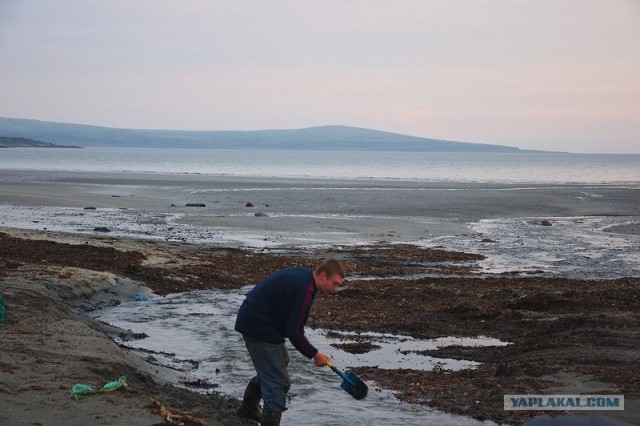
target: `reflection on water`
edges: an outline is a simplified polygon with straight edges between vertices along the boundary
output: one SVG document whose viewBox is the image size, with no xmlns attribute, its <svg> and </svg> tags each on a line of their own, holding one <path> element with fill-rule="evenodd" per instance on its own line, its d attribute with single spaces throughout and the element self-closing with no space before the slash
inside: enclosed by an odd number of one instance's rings
<svg viewBox="0 0 640 426">
<path fill-rule="evenodd" d="M 474 233 L 467 236 L 460 236 L 435 238 L 421 245 L 429 247 L 444 245 L 448 249 L 485 255 L 486 259 L 479 262 L 481 271 L 489 274 L 512 273 L 541 274 L 580 279 L 606 279 L 630 276 L 637 276 L 640 272 L 640 266 L 637 260 L 640 253 L 640 236 L 636 233 L 619 233 L 609 232 L 609 228 L 615 230 L 638 223 L 638 216 L 588 216 L 586 217 L 548 217 L 554 226 L 540 226 L 540 218 L 506 218 L 481 220 L 471 226 Z"/>
<path fill-rule="evenodd" d="M 247 381 L 255 374 L 240 335 L 233 330 L 236 312 L 250 287 L 234 291 L 202 291 L 151 298 L 147 301 L 132 301 L 94 313 L 95 318 L 115 326 L 148 336 L 142 339 L 125 342 L 127 346 L 139 349 L 142 356 L 150 361 L 183 372 L 182 382 L 216 384 L 216 390 L 240 399 Z M 319 369 L 289 346 L 291 358 L 290 371 L 292 382 L 288 412 L 283 417 L 283 425 L 303 424 L 316 425 L 367 425 L 374 424 L 397 425 L 468 425 L 491 424 L 464 417 L 441 413 L 426 407 L 399 403 L 390 392 L 378 388 L 371 382 L 369 395 L 365 400 L 356 401 L 340 388 L 341 379 L 328 368 Z M 473 368 L 474 362 L 433 358 L 419 355 L 411 351 L 431 349 L 449 345 L 504 345 L 505 343 L 490 338 L 454 338 L 423 340 L 377 333 L 358 334 L 348 333 L 330 333 L 331 338 L 326 337 L 327 331 L 307 329 L 310 339 L 321 351 L 331 354 L 335 365 L 341 368 L 378 365 L 382 368 L 408 368 L 431 369 L 437 365 L 447 369 Z M 363 339 L 374 342 L 379 348 L 364 354 L 351 354 L 332 347 L 330 343 L 342 343 Z"/>
</svg>

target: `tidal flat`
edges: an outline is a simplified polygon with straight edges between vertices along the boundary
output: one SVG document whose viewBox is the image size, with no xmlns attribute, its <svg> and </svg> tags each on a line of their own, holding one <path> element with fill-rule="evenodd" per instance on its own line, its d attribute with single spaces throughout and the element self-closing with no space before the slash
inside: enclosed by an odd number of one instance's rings
<svg viewBox="0 0 640 426">
<path fill-rule="evenodd" d="M 479 367 L 454 371 L 441 368 L 428 370 L 357 367 L 353 369 L 365 380 L 394 393 L 398 399 L 424 408 L 426 414 L 434 410 L 500 423 L 517 424 L 542 412 L 503 411 L 503 394 L 587 393 L 625 394 L 625 410 L 606 413 L 611 417 L 632 423 L 638 418 L 640 382 L 627 368 L 638 360 L 640 291 L 640 280 L 636 277 L 602 280 L 504 276 L 474 277 L 479 255 L 404 245 L 379 244 L 322 248 L 297 252 L 264 253 L 232 248 L 206 248 L 195 245 L 36 231 L 3 229 L 0 253 L 3 260 L 0 287 L 8 302 L 8 315 L 2 328 L 3 344 L 2 376 L 5 383 L 3 403 L 13 408 L 1 411 L 8 420 L 20 419 L 28 405 L 32 418 L 54 414 L 63 408 L 47 403 L 34 410 L 32 404 L 45 398 L 68 398 L 68 384 L 72 381 L 102 381 L 120 371 L 131 372 L 126 397 L 109 396 L 111 404 L 131 406 L 138 399 L 150 398 L 178 415 L 212 424 L 242 424 L 230 414 L 235 403 L 221 395 L 167 390 L 141 371 L 140 362 L 133 364 L 122 355 L 117 366 L 103 357 L 101 345 L 111 345 L 92 334 L 67 342 L 63 330 L 50 327 L 25 328 L 36 319 L 67 328 L 87 322 L 69 310 L 68 305 L 90 308 L 92 303 L 111 303 L 109 297 L 91 301 L 101 286 L 87 287 L 86 271 L 111 277 L 114 285 L 104 284 L 102 290 L 111 291 L 113 300 L 127 296 L 117 290 L 121 283 L 136 283 L 159 295 L 203 289 L 234 289 L 254 283 L 273 270 L 294 265 L 311 267 L 320 259 L 329 256 L 339 257 L 345 264 L 349 278 L 338 296 L 317 299 L 308 325 L 312 328 L 360 334 L 345 350 L 360 351 L 375 350 L 375 343 L 366 333 L 389 333 L 429 339 L 450 336 L 488 336 L 510 343 L 505 346 L 469 347 L 452 345 L 418 352 L 413 355 L 468 360 L 479 363 Z M 68 415 L 87 415 L 89 399 L 85 399 L 78 413 L 72 403 L 62 404 Z M 427 269 L 434 276 L 415 279 L 411 278 Z M 153 418 L 154 410 L 143 404 L 138 407 Z M 31 368 L 46 357 L 48 367 Z M 119 416 L 134 416 L 135 410 L 124 410 Z M 80 351 L 68 351 L 69 344 Z M 41 343 L 29 348 L 34 340 Z"/>
</svg>

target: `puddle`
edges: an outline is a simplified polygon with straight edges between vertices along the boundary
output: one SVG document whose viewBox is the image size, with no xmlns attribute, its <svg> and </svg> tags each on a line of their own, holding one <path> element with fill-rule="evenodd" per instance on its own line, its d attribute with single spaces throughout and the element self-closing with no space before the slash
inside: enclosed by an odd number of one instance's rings
<svg viewBox="0 0 640 426">
<path fill-rule="evenodd" d="M 466 346 L 470 347 L 487 346 L 504 346 L 508 344 L 497 339 L 488 337 L 466 338 L 449 337 L 425 340 L 417 339 L 407 336 L 376 333 L 361 333 L 339 332 L 316 329 L 308 332 L 311 339 L 323 346 L 331 347 L 335 362 L 351 367 L 374 366 L 385 369 L 402 369 L 431 370 L 437 367 L 449 370 L 456 370 L 472 368 L 480 364 L 476 362 L 452 359 L 434 358 L 417 354 L 416 351 L 435 350 L 442 347 L 453 346 Z M 357 344 L 363 342 L 371 343 L 375 348 L 362 354 L 354 354 L 337 349 L 332 344 Z"/>
</svg>

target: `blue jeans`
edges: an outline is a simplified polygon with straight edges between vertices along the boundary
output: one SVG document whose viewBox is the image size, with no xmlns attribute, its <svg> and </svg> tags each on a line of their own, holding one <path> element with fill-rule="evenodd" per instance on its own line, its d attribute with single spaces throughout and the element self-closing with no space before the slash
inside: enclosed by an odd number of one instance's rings
<svg viewBox="0 0 640 426">
<path fill-rule="evenodd" d="M 275 412 L 283 412 L 287 410 L 286 405 L 286 395 L 290 388 L 291 384 L 287 368 L 289 361 L 289 357 L 284 343 L 280 344 L 272 344 L 259 341 L 243 335 L 246 347 L 250 355 L 257 375 L 250 380 L 260 386 L 264 409 Z"/>
</svg>

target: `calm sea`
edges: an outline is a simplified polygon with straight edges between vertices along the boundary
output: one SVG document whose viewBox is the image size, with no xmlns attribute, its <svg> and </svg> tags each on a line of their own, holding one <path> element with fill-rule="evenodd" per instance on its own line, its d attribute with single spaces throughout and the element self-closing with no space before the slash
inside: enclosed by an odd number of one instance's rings
<svg viewBox="0 0 640 426">
<path fill-rule="evenodd" d="M 425 153 L 379 152 L 276 151 L 270 150 L 156 149 L 87 148 L 80 149 L 17 148 L 0 150 L 0 169 L 105 172 L 165 173 L 263 177 L 365 179 L 474 182 L 602 183 L 640 183 L 640 154 L 622 155 L 548 153 Z"/>
</svg>

